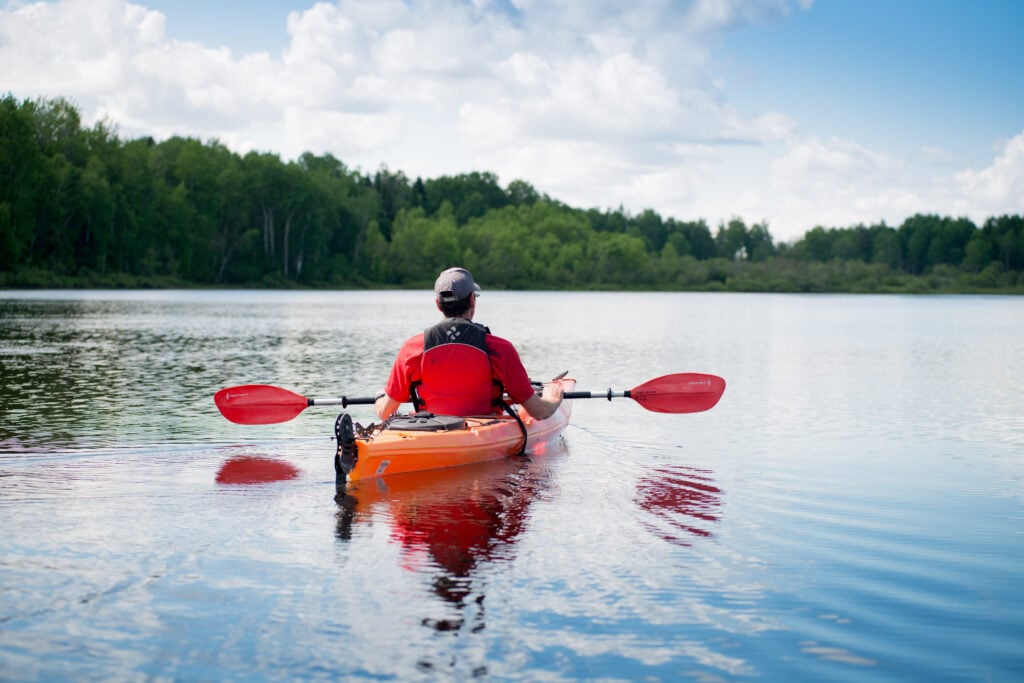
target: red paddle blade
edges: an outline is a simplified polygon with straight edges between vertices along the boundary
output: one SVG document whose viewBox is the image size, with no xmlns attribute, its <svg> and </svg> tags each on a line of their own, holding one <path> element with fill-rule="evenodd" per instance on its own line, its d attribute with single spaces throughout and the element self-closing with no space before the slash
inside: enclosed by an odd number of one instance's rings
<svg viewBox="0 0 1024 683">
<path fill-rule="evenodd" d="M 725 380 L 718 376 L 699 373 L 676 373 L 652 379 L 630 390 L 629 396 L 649 411 L 665 413 L 689 413 L 706 411 L 716 405 L 725 390 Z"/>
<path fill-rule="evenodd" d="M 308 406 L 308 398 L 285 389 L 268 385 L 245 385 L 222 389 L 215 394 L 214 399 L 218 408 L 225 418 L 235 423 L 248 425 L 280 423 L 293 419 Z"/>
</svg>

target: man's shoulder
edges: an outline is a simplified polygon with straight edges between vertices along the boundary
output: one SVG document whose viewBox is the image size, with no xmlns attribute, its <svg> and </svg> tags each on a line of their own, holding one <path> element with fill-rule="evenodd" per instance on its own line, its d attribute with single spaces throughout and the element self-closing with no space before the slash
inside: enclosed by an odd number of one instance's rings
<svg viewBox="0 0 1024 683">
<path fill-rule="evenodd" d="M 406 339 L 402 346 L 401 351 L 405 353 L 416 352 L 422 352 L 424 345 L 424 333 L 421 332 Z"/>
<path fill-rule="evenodd" d="M 498 354 L 510 352 L 517 353 L 516 349 L 513 343 L 506 339 L 490 333 L 487 333 L 486 338 L 486 342 L 488 349 Z"/>
</svg>

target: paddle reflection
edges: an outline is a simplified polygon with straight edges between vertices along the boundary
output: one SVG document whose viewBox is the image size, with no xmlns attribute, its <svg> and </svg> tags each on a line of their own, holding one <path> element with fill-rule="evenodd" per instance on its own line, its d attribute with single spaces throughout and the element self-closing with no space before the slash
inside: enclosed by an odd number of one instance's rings
<svg viewBox="0 0 1024 683">
<path fill-rule="evenodd" d="M 276 459 L 257 456 L 237 456 L 229 459 L 222 464 L 216 476 L 216 480 L 218 484 L 239 485 L 258 484 L 295 479 L 299 474 L 299 470 L 288 462 Z"/>
<path fill-rule="evenodd" d="M 532 502 L 541 491 L 551 486 L 546 461 L 551 453 L 539 459 L 511 458 L 475 465 L 360 481 L 336 497 L 338 508 L 337 537 L 343 540 L 351 540 L 355 526 L 384 518 L 389 522 L 391 539 L 401 547 L 401 563 L 408 570 L 428 574 L 432 592 L 440 598 L 445 608 L 444 616 L 423 618 L 423 624 L 440 632 L 477 632 L 484 629 L 484 588 L 479 577 L 484 567 L 513 560 L 515 544 L 523 532 Z M 431 670 L 432 665 L 425 661 L 421 666 Z"/>
<path fill-rule="evenodd" d="M 675 545 L 690 546 L 694 537 L 711 537 L 711 528 L 719 520 L 718 509 L 720 505 L 721 490 L 714 484 L 711 471 L 683 466 L 657 467 L 637 482 L 635 499 L 639 507 L 654 517 L 643 522 L 646 527 L 658 537 Z"/>
</svg>

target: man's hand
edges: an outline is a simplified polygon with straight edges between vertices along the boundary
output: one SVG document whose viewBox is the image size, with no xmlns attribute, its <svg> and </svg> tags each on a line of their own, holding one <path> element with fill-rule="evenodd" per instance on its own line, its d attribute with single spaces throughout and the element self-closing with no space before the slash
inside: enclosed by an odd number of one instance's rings
<svg viewBox="0 0 1024 683">
<path fill-rule="evenodd" d="M 522 404 L 527 413 L 535 419 L 540 420 L 546 419 L 556 412 L 562 401 L 564 391 L 561 382 L 553 382 L 545 385 L 541 396 L 535 394 Z"/>
</svg>

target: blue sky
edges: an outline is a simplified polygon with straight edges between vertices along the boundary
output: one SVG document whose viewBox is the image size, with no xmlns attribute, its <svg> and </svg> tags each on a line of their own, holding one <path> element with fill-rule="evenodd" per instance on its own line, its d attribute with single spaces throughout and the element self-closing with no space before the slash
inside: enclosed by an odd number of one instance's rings
<svg viewBox="0 0 1024 683">
<path fill-rule="evenodd" d="M 921 143 L 978 154 L 991 142 L 990 131 L 1003 130 L 1006 137 L 1024 128 L 1024 52 L 1020 33 L 1024 28 L 1024 4 L 1016 0 L 955 1 L 889 0 L 817 1 L 808 12 L 800 12 L 767 26 L 748 27 L 727 36 L 720 51 L 723 64 L 741 63 L 756 77 L 732 91 L 733 98 L 754 110 L 764 107 L 791 110 L 814 134 L 827 135 L 840 131 L 864 141 L 887 145 Z"/>
<path fill-rule="evenodd" d="M 237 53 L 261 51 L 278 53 L 288 45 L 287 19 L 289 12 L 306 10 L 313 2 L 266 0 L 258 2 L 239 0 L 151 0 L 139 3 L 161 12 L 167 17 L 166 34 L 168 38 L 186 41 L 195 41 L 210 47 L 228 46 Z"/>
<path fill-rule="evenodd" d="M 87 124 L 106 118 L 124 137 L 185 135 L 221 141 L 240 152 L 256 149 L 292 158 L 305 151 L 328 153 L 367 173 L 384 166 L 415 178 L 474 171 L 495 171 L 504 185 L 518 178 L 574 206 L 655 211 L 679 219 L 766 221 L 776 240 L 792 240 L 814 226 L 841 227 L 884 220 L 892 225 L 917 212 L 970 217 L 979 223 L 992 214 L 1024 213 L 1024 2 L 1001 0 L 713 0 L 613 2 L 609 0 L 380 0 L 229 2 L 165 0 L 57 0 L 0 3 L 0 90 L 21 98 L 66 96 L 80 107 Z"/>
</svg>

